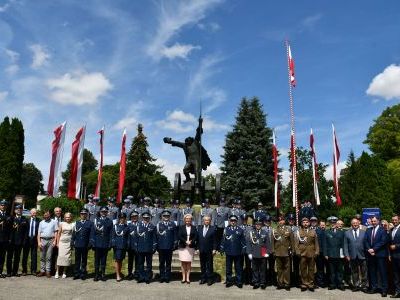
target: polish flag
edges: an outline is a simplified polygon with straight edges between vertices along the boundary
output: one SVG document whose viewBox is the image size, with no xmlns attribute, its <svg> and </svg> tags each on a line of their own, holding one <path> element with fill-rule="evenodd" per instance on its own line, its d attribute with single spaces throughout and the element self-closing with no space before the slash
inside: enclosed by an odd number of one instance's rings
<svg viewBox="0 0 400 300">
<path fill-rule="evenodd" d="M 272 148 L 273 152 L 274 170 L 274 200 L 275 206 L 276 208 L 280 208 L 279 195 L 279 185 L 278 166 L 278 152 L 276 144 L 275 131 L 273 131 L 273 143 Z"/>
<path fill-rule="evenodd" d="M 294 60 L 291 53 L 291 49 L 289 43 L 287 43 L 288 53 L 288 62 L 289 68 L 290 82 L 293 87 L 297 86 L 296 85 L 295 75 L 294 68 Z"/>
<path fill-rule="evenodd" d="M 81 127 L 76 135 L 75 140 L 72 144 L 72 151 L 70 175 L 68 189 L 68 198 L 80 199 L 81 185 L 81 178 L 83 157 L 85 134 L 86 126 Z"/>
<path fill-rule="evenodd" d="M 320 200 L 318 186 L 319 176 L 317 167 L 318 167 L 316 159 L 316 155 L 314 143 L 314 138 L 313 131 L 311 128 L 310 139 L 310 146 L 312 157 L 313 178 L 314 195 L 315 199 L 315 203 L 318 207 L 320 204 Z"/>
<path fill-rule="evenodd" d="M 120 162 L 119 181 L 118 192 L 117 203 L 121 203 L 122 199 L 123 190 L 125 181 L 125 177 L 126 159 L 126 151 L 125 147 L 126 141 L 126 130 L 125 128 L 123 133 L 122 140 L 121 153 Z"/>
<path fill-rule="evenodd" d="M 65 137 L 66 127 L 66 122 L 64 122 L 54 130 L 54 139 L 52 142 L 52 149 L 51 151 L 52 155 L 50 168 L 48 184 L 47 189 L 48 195 L 54 197 L 58 196 L 58 192 L 60 184 L 61 179 L 60 178 L 60 168 L 62 161 Z"/>
<path fill-rule="evenodd" d="M 339 174 L 338 165 L 340 157 L 339 145 L 338 144 L 335 129 L 333 124 L 332 123 L 333 141 L 333 177 L 334 189 L 336 198 L 336 202 L 337 206 L 341 206 L 342 203 L 339 190 L 339 180 L 338 182 Z"/>
<path fill-rule="evenodd" d="M 98 172 L 98 177 L 96 187 L 94 194 L 94 197 L 100 197 L 100 193 L 102 177 L 103 159 L 103 150 L 104 132 L 104 125 L 101 130 L 98 132 L 100 135 L 100 164 Z"/>
<path fill-rule="evenodd" d="M 294 144 L 294 133 L 295 132 L 291 131 L 291 163 L 292 183 L 292 197 L 293 207 L 297 207 L 296 195 L 297 185 L 296 163 L 296 150 Z"/>
</svg>

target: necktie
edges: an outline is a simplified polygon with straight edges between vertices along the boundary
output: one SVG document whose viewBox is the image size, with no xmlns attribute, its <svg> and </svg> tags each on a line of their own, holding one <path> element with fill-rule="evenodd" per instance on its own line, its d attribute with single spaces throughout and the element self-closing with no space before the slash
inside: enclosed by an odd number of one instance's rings
<svg viewBox="0 0 400 300">
<path fill-rule="evenodd" d="M 35 228 L 34 229 L 35 224 L 35 220 L 33 217 L 31 220 L 30 232 L 29 237 L 33 237 L 34 236 Z"/>
<path fill-rule="evenodd" d="M 208 227 L 206 226 L 204 226 L 203 233 L 203 237 L 205 237 L 207 233 L 208 229 Z"/>
<path fill-rule="evenodd" d="M 375 238 L 376 228 L 375 226 L 372 231 L 371 245 L 372 244 L 373 244 Z"/>
<path fill-rule="evenodd" d="M 357 229 L 354 229 L 354 239 L 356 240 L 358 238 L 357 233 Z"/>
</svg>

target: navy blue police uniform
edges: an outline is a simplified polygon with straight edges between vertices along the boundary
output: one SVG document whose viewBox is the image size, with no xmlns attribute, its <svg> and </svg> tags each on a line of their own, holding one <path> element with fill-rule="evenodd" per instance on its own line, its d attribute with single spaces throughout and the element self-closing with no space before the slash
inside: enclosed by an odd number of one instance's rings
<svg viewBox="0 0 400 300">
<path fill-rule="evenodd" d="M 0 277 L 4 279 L 5 275 L 3 275 L 3 269 L 5 261 L 6 255 L 7 250 L 9 245 L 9 238 L 11 230 L 12 223 L 12 219 L 6 210 L 8 203 L 8 202 L 4 199 L 0 201 Z"/>
<path fill-rule="evenodd" d="M 126 215 L 122 213 L 119 217 L 119 220 L 124 219 L 123 223 L 118 222 L 118 223 L 113 225 L 112 235 L 111 242 L 111 246 L 113 249 L 114 254 L 113 257 L 115 261 L 122 261 L 125 259 L 127 247 L 128 246 L 129 230 L 127 224 L 125 223 Z"/>
<path fill-rule="evenodd" d="M 128 251 L 128 275 L 127 279 L 130 280 L 139 278 L 139 258 L 137 252 L 137 227 L 139 223 L 138 219 L 139 215 L 137 211 L 133 209 L 130 216 L 131 220 L 128 225 L 128 243 L 127 247 Z M 133 272 L 133 268 L 134 266 L 134 270 Z"/>
</svg>

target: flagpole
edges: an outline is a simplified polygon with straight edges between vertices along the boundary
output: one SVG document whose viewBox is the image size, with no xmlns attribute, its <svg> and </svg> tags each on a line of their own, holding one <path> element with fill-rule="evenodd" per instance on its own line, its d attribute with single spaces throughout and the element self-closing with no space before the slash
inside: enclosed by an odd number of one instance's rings
<svg viewBox="0 0 400 300">
<path fill-rule="evenodd" d="M 294 203 L 296 214 L 296 224 L 298 227 L 299 223 L 299 207 L 298 203 L 297 184 L 297 179 L 296 152 L 295 129 L 294 106 L 293 100 L 292 85 L 292 76 L 290 68 L 289 55 L 289 43 L 287 39 L 286 42 L 286 46 L 288 66 L 288 77 L 289 91 L 290 113 L 291 128 L 291 132 L 293 135 L 293 151 L 292 158 L 293 156 L 292 168 L 293 172 L 292 173 L 293 187 Z"/>
</svg>

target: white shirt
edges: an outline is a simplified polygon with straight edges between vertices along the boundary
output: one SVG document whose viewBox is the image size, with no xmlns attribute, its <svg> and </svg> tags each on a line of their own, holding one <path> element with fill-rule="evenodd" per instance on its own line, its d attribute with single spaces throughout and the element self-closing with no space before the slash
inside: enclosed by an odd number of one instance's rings
<svg viewBox="0 0 400 300">
<path fill-rule="evenodd" d="M 393 240 L 395 236 L 399 227 L 400 227 L 400 225 L 397 225 L 397 226 L 393 228 L 392 233 L 392 238 Z"/>
<path fill-rule="evenodd" d="M 353 228 L 353 235 L 354 239 L 358 239 L 356 238 L 359 237 L 359 229 L 354 230 Z"/>
</svg>

